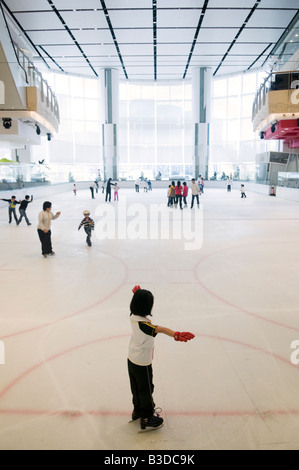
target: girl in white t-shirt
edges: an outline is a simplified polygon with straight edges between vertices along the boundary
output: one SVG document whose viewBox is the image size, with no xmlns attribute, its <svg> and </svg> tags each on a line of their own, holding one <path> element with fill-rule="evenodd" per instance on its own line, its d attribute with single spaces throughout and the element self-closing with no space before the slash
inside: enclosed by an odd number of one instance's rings
<svg viewBox="0 0 299 470">
<path fill-rule="evenodd" d="M 186 332 L 180 333 L 164 327 L 152 324 L 148 316 L 150 316 L 154 301 L 154 297 L 150 291 L 140 288 L 140 286 L 135 286 L 133 290 L 133 297 L 130 304 L 130 319 L 132 330 L 132 335 L 129 346 L 128 363 L 128 369 L 132 394 L 133 398 L 132 400 L 134 408 L 132 415 L 132 420 L 136 420 L 140 418 L 141 429 L 150 428 L 157 428 L 163 426 L 163 419 L 157 414 L 155 414 L 155 404 L 152 396 L 154 388 L 153 381 L 152 364 L 154 345 L 154 338 L 159 333 L 163 333 L 173 338 L 177 341 L 186 342 L 194 337 L 193 333 Z"/>
</svg>

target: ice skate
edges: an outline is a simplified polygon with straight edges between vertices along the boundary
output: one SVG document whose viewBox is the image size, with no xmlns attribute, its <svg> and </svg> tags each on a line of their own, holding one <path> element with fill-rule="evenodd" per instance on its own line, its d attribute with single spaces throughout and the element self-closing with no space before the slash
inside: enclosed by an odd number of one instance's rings
<svg viewBox="0 0 299 470">
<path fill-rule="evenodd" d="M 141 430 L 139 431 L 140 433 L 145 432 L 156 430 L 160 429 L 163 425 L 163 418 L 162 418 L 158 415 L 153 415 L 152 417 L 146 418 L 141 418 L 140 423 Z"/>
</svg>

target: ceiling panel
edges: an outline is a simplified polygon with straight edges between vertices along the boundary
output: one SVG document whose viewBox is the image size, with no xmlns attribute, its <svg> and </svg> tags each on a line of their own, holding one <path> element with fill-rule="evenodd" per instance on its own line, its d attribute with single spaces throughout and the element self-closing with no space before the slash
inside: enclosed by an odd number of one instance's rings
<svg viewBox="0 0 299 470">
<path fill-rule="evenodd" d="M 248 54 L 252 56 L 252 57 L 256 57 L 260 54 L 262 53 L 265 48 L 265 43 L 261 44 L 257 43 L 251 44 L 247 43 L 247 44 L 243 43 L 241 44 L 238 43 L 234 44 L 230 52 L 231 54 L 248 55 Z"/>
<path fill-rule="evenodd" d="M 202 8 L 203 4 L 204 4 L 204 0 L 183 0 L 185 1 L 179 0 L 158 0 L 158 7 L 161 8 L 182 8 L 180 9 L 187 8 Z"/>
<path fill-rule="evenodd" d="M 271 43 L 269 42 L 275 43 L 280 37 L 284 31 L 284 28 L 275 29 L 257 28 L 254 28 L 250 29 L 244 29 L 241 33 L 238 39 L 241 42 L 258 42 Z"/>
<path fill-rule="evenodd" d="M 61 23 L 56 15 L 53 11 L 43 12 L 18 13 L 16 13 L 15 16 L 22 26 L 23 29 L 28 30 L 38 30 L 57 29 L 61 29 Z"/>
<path fill-rule="evenodd" d="M 223 56 L 226 52 L 228 48 L 228 44 L 223 44 L 219 42 L 220 43 L 196 43 L 194 50 L 194 54 L 197 55 L 204 53 L 202 54 L 215 54 Z"/>
<path fill-rule="evenodd" d="M 280 0 L 264 0 L 259 4 L 258 8 L 260 9 L 265 8 L 272 9 L 276 8 L 281 9 L 282 7 L 285 8 L 292 8 L 296 10 L 298 9 L 298 0 L 283 0 L 283 2 Z"/>
<path fill-rule="evenodd" d="M 157 14 L 157 27 L 159 28 L 164 27 L 162 28 L 169 27 L 191 27 L 196 28 L 197 26 L 201 11 L 201 9 L 195 10 L 186 10 L 182 9 L 172 10 L 168 10 L 158 9 Z"/>
<path fill-rule="evenodd" d="M 159 28 L 157 30 L 157 38 L 159 43 L 177 43 L 181 42 L 184 43 L 186 42 L 190 44 L 192 43 L 194 36 L 194 28 L 188 28 L 190 29 L 182 28 L 169 28 L 165 29 Z"/>
<path fill-rule="evenodd" d="M 153 33 L 152 28 L 145 29 L 138 28 L 130 29 L 116 29 L 114 30 L 116 38 L 120 46 L 123 43 L 137 43 L 141 42 L 150 43 L 152 44 L 153 38 Z M 110 38 L 111 41 L 112 39 L 111 34 L 109 30 Z"/>
<path fill-rule="evenodd" d="M 113 28 L 117 29 L 118 28 L 132 28 L 136 27 L 143 28 L 152 28 L 153 22 L 153 17 L 152 10 L 109 10 L 109 16 L 112 23 Z"/>
<path fill-rule="evenodd" d="M 58 30 L 51 30 L 53 31 L 48 31 L 46 36 L 45 37 L 44 31 L 29 31 L 28 35 L 32 41 L 36 44 L 43 45 L 41 46 L 52 44 L 73 44 L 73 40 L 72 39 L 66 31 L 67 30 L 56 31 Z M 47 41 L 46 43 L 43 41 Z"/>
<path fill-rule="evenodd" d="M 220 27 L 222 28 L 202 28 L 199 33 L 198 38 L 197 38 L 199 42 L 217 42 L 221 41 L 221 42 L 230 44 L 233 40 L 237 33 L 239 28 L 224 28 Z"/>
<path fill-rule="evenodd" d="M 240 8 L 250 10 L 253 6 L 255 4 L 255 0 L 209 0 L 208 7 L 209 8 L 224 8 L 228 9 L 235 8 Z"/>
<path fill-rule="evenodd" d="M 112 43 L 112 39 L 110 31 L 106 29 L 106 30 L 100 29 L 102 30 L 73 30 L 72 33 L 78 42 L 82 45 L 90 43 L 97 43 L 101 44 L 106 43 Z"/>
<path fill-rule="evenodd" d="M 62 17 L 70 29 L 77 28 L 107 28 L 107 23 L 104 15 L 102 11 L 65 11 L 60 13 Z"/>
<path fill-rule="evenodd" d="M 205 14 L 203 22 L 203 27 L 216 27 L 214 28 L 232 27 L 239 28 L 243 23 L 247 16 L 249 11 L 243 9 L 229 10 L 231 9 L 210 10 L 208 9 Z"/>
<path fill-rule="evenodd" d="M 250 27 L 258 27 L 262 28 L 266 26 L 271 28 L 282 27 L 286 28 L 294 16 L 295 11 L 291 10 L 283 10 L 285 9 L 277 10 L 260 10 L 255 11 L 254 15 L 249 19 L 247 26 Z"/>
<path fill-rule="evenodd" d="M 99 0 L 83 0 L 85 1 L 79 0 L 53 0 L 54 6 L 55 4 L 56 9 L 61 10 L 65 10 L 80 9 L 84 8 L 85 9 L 96 9 L 100 7 L 100 3 Z M 30 1 L 29 3 L 31 3 L 31 0 Z"/>
<path fill-rule="evenodd" d="M 8 5 L 11 10 L 15 12 L 20 11 L 26 12 L 30 11 L 43 10 L 51 10 L 51 8 L 47 0 L 30 0 L 28 3 L 28 0 L 10 0 Z"/>
<path fill-rule="evenodd" d="M 113 9 L 152 9 L 152 0 L 106 0 L 105 3 L 108 10 Z M 159 4 L 160 2 L 162 0 L 159 0 Z"/>
</svg>

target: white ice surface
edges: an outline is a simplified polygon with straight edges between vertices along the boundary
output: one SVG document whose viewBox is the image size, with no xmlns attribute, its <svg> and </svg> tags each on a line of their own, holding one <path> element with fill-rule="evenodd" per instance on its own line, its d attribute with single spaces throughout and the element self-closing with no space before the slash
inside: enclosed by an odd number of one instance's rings
<svg viewBox="0 0 299 470">
<path fill-rule="evenodd" d="M 237 189 L 228 194 L 224 189 L 207 189 L 201 199 L 203 220 L 203 246 L 197 250 L 184 250 L 186 240 L 125 239 L 98 239 L 104 223 L 100 221 L 103 204 L 125 224 L 122 202 L 132 209 L 137 202 L 150 214 L 150 204 L 166 204 L 165 189 L 155 189 L 150 193 L 135 193 L 133 189 L 121 189 L 119 207 L 114 202 L 105 204 L 101 193 L 91 200 L 89 191 L 79 186 L 76 198 L 70 189 L 60 194 L 52 186 L 51 195 L 36 197 L 27 210 L 32 226 L 8 224 L 6 203 L 0 206 L 0 237 L 1 249 L 0 272 L 1 308 L 0 340 L 5 352 L 5 364 L 0 364 L 0 449 L 152 449 L 299 449 L 299 366 L 291 363 L 291 343 L 299 338 L 299 300 L 298 277 L 299 255 L 299 204 L 252 193 L 242 200 Z M 189 343 L 178 343 L 163 335 L 156 336 L 154 363 L 155 402 L 162 410 L 165 426 L 157 432 L 138 434 L 138 425 L 129 421 L 132 408 L 126 360 L 130 336 L 129 305 L 135 283 L 152 291 L 155 297 L 152 322 L 177 330 L 194 332 L 197 336 Z M 52 222 L 52 239 L 56 257 L 43 259 L 36 230 L 37 216 L 45 199 L 52 202 L 54 212 L 61 210 L 60 218 Z M 84 209 L 89 209 L 97 227 L 91 249 L 85 244 L 85 232 L 77 230 Z M 187 225 L 191 210 L 178 211 Z M 17 197 L 23 198 L 29 190 L 17 190 Z"/>
</svg>

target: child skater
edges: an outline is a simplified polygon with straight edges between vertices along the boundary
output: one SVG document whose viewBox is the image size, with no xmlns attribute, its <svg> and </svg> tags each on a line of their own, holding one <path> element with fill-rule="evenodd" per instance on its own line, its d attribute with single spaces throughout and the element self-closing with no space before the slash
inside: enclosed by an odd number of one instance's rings
<svg viewBox="0 0 299 470">
<path fill-rule="evenodd" d="M 33 197 L 31 194 L 31 200 L 28 194 L 27 196 L 26 194 L 25 199 L 24 199 L 21 201 L 19 209 L 20 215 L 20 219 L 19 217 L 18 224 L 22 223 L 21 222 L 23 217 L 24 217 L 27 224 L 27 225 L 31 225 L 27 216 L 26 211 L 28 204 L 32 202 L 33 201 Z"/>
<path fill-rule="evenodd" d="M 241 184 L 241 198 L 244 198 L 245 197 L 246 199 L 245 188 L 244 184 Z"/>
<path fill-rule="evenodd" d="M 15 221 L 17 225 L 19 224 L 18 219 L 16 213 L 16 205 L 21 203 L 21 199 L 20 201 L 17 201 L 15 196 L 12 196 L 11 199 L 0 199 L 1 200 L 2 200 L 9 203 L 8 205 L 9 223 L 11 223 L 13 214 Z"/>
<path fill-rule="evenodd" d="M 149 318 L 154 302 L 154 298 L 151 292 L 140 288 L 140 285 L 133 288 L 133 296 L 130 305 L 130 319 L 132 330 L 132 335 L 129 346 L 128 363 L 128 370 L 132 395 L 133 408 L 132 419 L 134 421 L 140 418 L 140 425 L 142 430 L 147 428 L 154 429 L 163 426 L 163 419 L 157 414 L 155 414 L 155 406 L 152 395 L 154 388 L 153 381 L 152 362 L 154 343 L 154 338 L 158 333 L 162 333 L 172 337 L 176 341 L 186 342 L 194 337 L 193 333 L 185 332 L 174 332 L 173 330 L 160 326 L 152 324 Z"/>
<path fill-rule="evenodd" d="M 118 183 L 115 183 L 114 188 L 114 201 L 119 200 L 118 195 L 119 188 L 117 184 Z"/>
<path fill-rule="evenodd" d="M 86 243 L 89 245 L 87 246 L 92 246 L 91 239 L 91 234 L 93 229 L 94 231 L 94 221 L 88 216 L 90 216 L 90 212 L 87 210 L 86 210 L 83 212 L 84 218 L 79 225 L 78 230 L 78 232 L 83 225 L 84 227 L 85 233 L 87 234 Z"/>
</svg>

